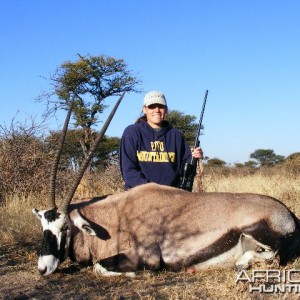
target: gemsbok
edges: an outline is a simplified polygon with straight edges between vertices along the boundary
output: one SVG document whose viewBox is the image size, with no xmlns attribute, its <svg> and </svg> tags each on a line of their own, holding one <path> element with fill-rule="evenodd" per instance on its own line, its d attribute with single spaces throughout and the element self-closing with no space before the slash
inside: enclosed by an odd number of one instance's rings
<svg viewBox="0 0 300 300">
<path fill-rule="evenodd" d="M 265 195 L 245 193 L 228 193 L 208 192 L 194 193 L 152 183 L 145 184 L 126 191 L 107 196 L 89 199 L 76 202 L 71 202 L 77 187 L 89 162 L 124 94 L 118 101 L 98 136 L 89 156 L 83 164 L 67 196 L 57 209 L 55 202 L 55 181 L 58 162 L 73 105 L 70 106 L 55 159 L 48 210 L 39 210 L 33 209 L 33 213 L 41 220 L 44 237 L 38 261 L 38 270 L 43 275 L 48 275 L 54 272 L 63 261 L 68 257 L 80 264 L 93 264 L 95 270 L 105 276 L 125 274 L 134 276 L 134 271 L 143 269 L 179 271 L 190 268 L 200 270 L 216 267 L 235 267 L 239 269 L 248 268 L 253 262 L 277 259 L 283 265 L 300 255 L 300 224 L 296 216 L 280 201 Z"/>
</svg>

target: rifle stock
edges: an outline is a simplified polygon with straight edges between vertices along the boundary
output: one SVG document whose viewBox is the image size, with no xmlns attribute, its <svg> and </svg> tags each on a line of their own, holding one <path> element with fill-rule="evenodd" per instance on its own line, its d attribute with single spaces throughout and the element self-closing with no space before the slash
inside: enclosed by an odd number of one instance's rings
<svg viewBox="0 0 300 300">
<path fill-rule="evenodd" d="M 181 189 L 183 189 L 191 192 L 192 191 L 194 178 L 196 174 L 197 164 L 198 159 L 192 157 L 190 163 L 185 163 L 182 173 L 182 176 L 180 180 L 179 187 Z M 194 149 L 200 146 L 200 142 L 199 138 L 202 125 L 202 122 L 205 109 L 206 102 L 207 100 L 208 90 L 206 90 L 206 91 L 203 103 L 200 117 L 196 136 L 194 145 Z"/>
</svg>

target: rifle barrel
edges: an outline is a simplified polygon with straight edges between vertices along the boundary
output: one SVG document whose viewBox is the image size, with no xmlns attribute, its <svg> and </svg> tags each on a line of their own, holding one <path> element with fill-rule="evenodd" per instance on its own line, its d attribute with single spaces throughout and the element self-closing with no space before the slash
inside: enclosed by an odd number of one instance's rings
<svg viewBox="0 0 300 300">
<path fill-rule="evenodd" d="M 202 125 L 203 116 L 204 116 L 205 107 L 207 99 L 208 94 L 208 90 L 206 90 L 205 96 L 203 102 L 202 108 L 199 121 L 198 130 L 195 141 L 195 148 L 198 147 L 199 147 L 200 143 L 199 138 Z"/>
</svg>

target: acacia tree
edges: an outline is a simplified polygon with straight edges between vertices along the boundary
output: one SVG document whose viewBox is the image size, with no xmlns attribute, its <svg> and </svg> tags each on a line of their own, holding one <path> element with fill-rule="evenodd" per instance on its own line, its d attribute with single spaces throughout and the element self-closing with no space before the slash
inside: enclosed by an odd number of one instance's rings
<svg viewBox="0 0 300 300">
<path fill-rule="evenodd" d="M 243 164 L 247 167 L 254 168 L 259 164 L 257 162 L 250 160 L 246 162 Z"/>
<path fill-rule="evenodd" d="M 283 161 L 284 160 L 284 156 L 274 154 L 274 150 L 268 149 L 257 149 L 252 153 L 250 154 L 250 158 L 257 160 L 261 167 L 262 166 L 273 166 Z"/>
<path fill-rule="evenodd" d="M 49 115 L 59 109 L 67 109 L 71 101 L 74 99 L 73 112 L 73 117 L 75 121 L 74 125 L 83 129 L 84 135 L 80 142 L 83 153 L 86 158 L 94 139 L 92 127 L 100 122 L 99 116 L 107 106 L 105 102 L 106 99 L 113 96 L 119 96 L 124 92 L 140 92 L 135 87 L 141 82 L 131 74 L 133 73 L 128 70 L 126 63 L 122 60 L 102 55 L 98 56 L 84 56 L 78 55 L 79 59 L 74 62 L 67 61 L 61 65 L 50 79 L 53 85 L 53 90 L 49 93 L 40 96 L 41 100 L 47 99 L 48 103 L 48 108 L 45 114 Z M 53 96 L 58 97 L 53 101 Z"/>
<path fill-rule="evenodd" d="M 61 154 L 60 161 L 60 169 L 69 169 L 78 170 L 82 161 L 84 160 L 83 154 L 81 149 L 80 140 L 84 139 L 84 133 L 83 129 L 71 129 L 66 133 L 65 142 L 65 146 Z M 94 169 L 103 169 L 108 165 L 113 163 L 116 159 L 118 152 L 120 142 L 120 138 L 116 137 L 108 137 L 104 135 L 99 146 L 95 152 L 90 166 Z M 46 138 L 47 143 L 51 149 L 56 149 L 56 141 L 58 140 L 60 133 L 59 131 L 54 131 Z M 92 135 L 95 140 L 97 132 L 93 131 Z"/>
<path fill-rule="evenodd" d="M 222 167 L 226 165 L 226 162 L 218 158 L 210 158 L 212 159 L 208 159 L 207 162 L 207 166 L 212 167 Z"/>
<path fill-rule="evenodd" d="M 192 115 L 185 115 L 183 112 L 175 110 L 170 110 L 166 116 L 166 120 L 174 127 L 180 130 L 183 134 L 187 142 L 192 146 L 194 146 L 193 143 L 194 143 L 197 131 L 198 125 L 195 121 L 196 120 L 196 116 Z"/>
</svg>

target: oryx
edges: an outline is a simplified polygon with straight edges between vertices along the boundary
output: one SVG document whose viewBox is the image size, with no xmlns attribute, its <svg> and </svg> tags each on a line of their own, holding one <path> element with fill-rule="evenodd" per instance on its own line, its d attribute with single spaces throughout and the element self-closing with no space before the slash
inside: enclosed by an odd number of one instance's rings
<svg viewBox="0 0 300 300">
<path fill-rule="evenodd" d="M 38 211 L 34 208 L 33 213 L 41 220 L 44 236 L 38 263 L 38 269 L 42 275 L 48 275 L 55 271 L 61 262 L 68 256 L 79 263 L 95 264 L 95 270 L 105 275 L 113 275 L 143 269 L 179 271 L 191 267 L 196 270 L 206 269 L 212 267 L 229 267 L 246 268 L 256 261 L 269 260 L 278 257 L 282 265 L 299 255 L 300 232 L 299 220 L 282 202 L 270 197 L 256 194 L 238 193 L 193 193 L 170 187 L 150 183 L 122 192 L 107 196 L 75 202 L 71 201 L 85 169 L 84 166 L 75 180 L 68 196 L 59 208 L 55 208 L 54 187 L 52 188 L 50 209 Z M 53 175 L 52 185 L 56 181 Z M 108 119 L 104 128 L 110 123 Z"/>
</svg>

